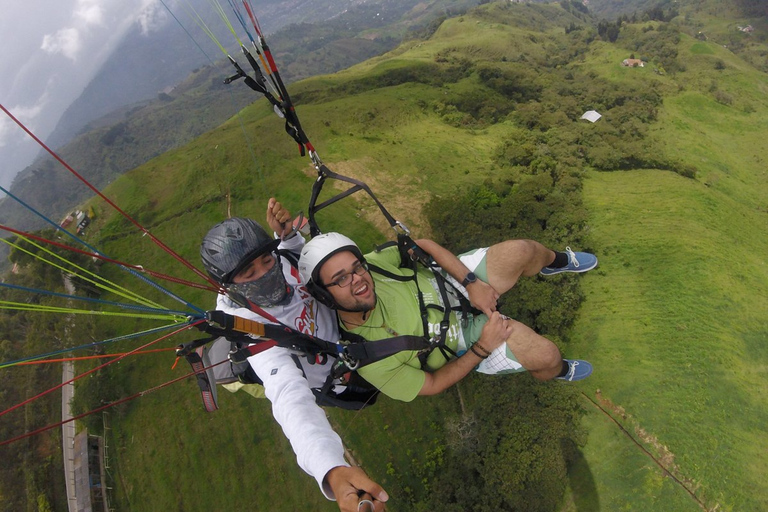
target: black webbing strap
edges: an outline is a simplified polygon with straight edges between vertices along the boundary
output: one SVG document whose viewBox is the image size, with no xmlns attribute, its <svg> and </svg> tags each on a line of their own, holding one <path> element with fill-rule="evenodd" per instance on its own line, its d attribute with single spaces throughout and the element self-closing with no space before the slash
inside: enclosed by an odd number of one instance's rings
<svg viewBox="0 0 768 512">
<path fill-rule="evenodd" d="M 199 351 L 203 351 L 201 346 L 198 351 L 194 351 L 184 357 L 187 359 L 196 375 L 196 379 L 204 406 L 207 412 L 213 412 L 218 409 L 215 387 L 215 383 L 211 382 L 210 377 L 206 369 Z"/>
<path fill-rule="evenodd" d="M 184 344 L 178 346 L 176 351 L 177 357 L 184 357 L 194 371 L 204 406 L 207 412 L 212 412 L 218 409 L 215 384 L 211 382 L 211 376 L 206 369 L 202 358 L 204 345 L 218 338 L 214 335 L 213 337 L 203 338 Z"/>
<path fill-rule="evenodd" d="M 447 334 L 450 328 L 450 315 L 454 308 L 451 309 L 446 286 L 452 286 L 436 267 L 435 263 L 431 256 L 425 251 L 406 233 L 399 233 L 397 244 L 401 259 L 401 268 L 408 268 L 413 272 L 411 276 L 403 276 L 392 273 L 369 263 L 369 269 L 386 277 L 402 282 L 413 281 L 416 287 L 422 321 L 424 336 L 429 339 L 429 333 L 428 308 L 435 309 L 443 313 L 443 318 L 440 323 L 440 327 L 431 342 L 431 349 L 438 348 L 447 361 L 457 356 L 456 352 L 449 348 L 446 343 Z M 432 272 L 437 283 L 443 306 L 436 304 L 425 304 L 421 290 L 418 284 L 417 271 L 416 266 L 417 260 Z M 467 313 L 473 309 L 466 298 L 457 291 L 456 295 L 461 306 L 455 309 Z M 425 352 L 419 356 L 423 368 L 430 352 Z M 391 246 L 391 244 L 386 244 L 382 247 Z"/>
<path fill-rule="evenodd" d="M 344 359 L 351 370 L 383 359 L 403 350 L 423 350 L 431 347 L 428 338 L 416 336 L 403 336 L 368 343 L 362 338 L 342 338 L 352 343 L 344 344 L 325 341 L 283 326 L 254 322 L 220 311 L 209 311 L 207 315 L 210 321 L 219 323 L 222 327 L 213 326 L 210 322 L 199 327 L 215 337 L 200 340 L 199 346 L 221 336 L 233 341 L 244 342 L 257 345 L 247 349 L 252 355 L 272 346 L 278 346 L 312 355 L 323 355 Z M 258 324 L 263 338 L 255 339 L 242 331 L 245 327 L 239 323 L 243 321 Z"/>
<path fill-rule="evenodd" d="M 266 79 L 257 64 L 255 60 L 245 47 L 241 45 L 241 50 L 254 70 L 256 78 L 250 77 L 232 57 L 228 56 L 230 61 L 238 73 L 225 79 L 223 83 L 228 84 L 242 77 L 246 85 L 256 92 L 263 94 L 272 105 L 278 108 L 283 115 L 283 107 L 280 101 L 273 96 L 266 87 Z"/>
<path fill-rule="evenodd" d="M 306 155 L 306 148 L 313 149 L 305 133 L 302 128 L 294 107 L 278 74 L 274 72 L 275 82 L 280 90 L 281 99 L 274 97 L 266 87 L 266 78 L 252 55 L 245 46 L 241 44 L 241 50 L 253 69 L 256 79 L 250 77 L 231 56 L 227 56 L 233 66 L 237 70 L 236 74 L 225 79 L 223 83 L 228 84 L 242 77 L 249 88 L 264 95 L 267 99 L 277 110 L 280 116 L 285 119 L 285 131 L 298 143 L 301 156 Z"/>
<path fill-rule="evenodd" d="M 337 356 L 339 352 L 339 345 L 335 343 L 326 341 L 300 332 L 283 325 L 266 324 L 228 314 L 222 311 L 208 311 L 206 315 L 209 321 L 198 326 L 198 328 L 212 335 L 225 337 L 231 341 L 242 341 L 252 343 L 258 343 L 271 342 L 275 345 L 313 355 L 326 354 Z"/>
<path fill-rule="evenodd" d="M 379 361 L 403 351 L 424 351 L 433 347 L 428 338 L 420 336 L 404 335 L 373 341 L 369 341 L 359 335 L 347 331 L 341 330 L 341 338 L 346 341 L 350 342 L 345 348 L 344 352 L 349 355 L 352 359 L 359 361 L 358 368 Z"/>
<path fill-rule="evenodd" d="M 413 281 L 415 286 L 416 286 L 419 305 L 420 316 L 422 321 L 423 336 L 428 339 L 430 338 L 429 329 L 428 311 L 424 302 L 423 295 L 418 284 L 416 268 L 411 266 L 412 274 L 409 276 L 404 276 L 392 273 L 378 266 L 368 263 L 369 271 L 372 271 L 394 280 L 402 282 L 406 282 Z"/>
<path fill-rule="evenodd" d="M 317 212 L 352 194 L 361 190 L 367 193 L 374 201 L 392 228 L 403 225 L 393 218 L 368 186 L 362 181 L 335 173 L 318 160 L 316 166 L 319 176 L 313 185 L 312 192 L 308 209 L 308 219 L 311 236 L 313 237 L 321 233 L 315 218 Z M 337 180 L 352 184 L 350 188 L 330 198 L 319 204 L 316 204 L 326 179 L 328 178 Z"/>
</svg>

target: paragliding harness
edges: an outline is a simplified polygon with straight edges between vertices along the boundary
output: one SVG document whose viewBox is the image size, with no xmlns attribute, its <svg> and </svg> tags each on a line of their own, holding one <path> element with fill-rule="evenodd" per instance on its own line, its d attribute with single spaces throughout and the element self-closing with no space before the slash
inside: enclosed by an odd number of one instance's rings
<svg viewBox="0 0 768 512">
<path fill-rule="evenodd" d="M 310 364 L 326 364 L 329 357 L 335 359 L 331 371 L 322 388 L 311 388 L 317 403 L 321 405 L 357 410 L 375 402 L 378 391 L 358 375 L 354 370 L 404 350 L 422 350 L 426 348 L 423 337 L 403 336 L 395 340 L 383 340 L 379 342 L 352 341 L 330 342 L 297 331 L 282 324 L 272 315 L 253 303 L 248 303 L 247 307 L 272 323 L 268 324 L 231 315 L 222 311 L 208 311 L 206 317 L 207 321 L 197 327 L 210 336 L 177 346 L 177 357 L 183 357 L 189 362 L 196 374 L 204 405 L 208 413 L 218 409 L 217 384 L 239 383 L 264 385 L 246 359 L 275 346 L 289 349 L 298 368 L 303 371 L 300 357 L 305 357 Z M 295 267 L 296 263 L 295 255 L 287 251 L 277 251 Z M 333 392 L 333 388 L 343 377 L 345 390 L 340 393 Z"/>
<path fill-rule="evenodd" d="M 341 330 L 341 341 L 331 342 L 299 332 L 280 323 L 276 318 L 253 303 L 248 304 L 249 308 L 272 323 L 262 323 L 228 314 L 222 311 L 208 311 L 205 322 L 197 327 L 210 336 L 181 345 L 177 349 L 177 356 L 186 358 L 195 372 L 205 408 L 210 413 L 218 408 L 216 385 L 238 382 L 245 384 L 263 384 L 248 362 L 246 358 L 276 346 L 291 350 L 297 367 L 302 369 L 299 357 L 306 357 L 310 364 L 325 364 L 330 356 L 335 360 L 322 388 L 311 388 L 318 405 L 337 407 L 350 410 L 358 410 L 375 403 L 379 391 L 357 374 L 357 369 L 404 351 L 417 351 L 423 368 L 430 353 L 437 348 L 447 360 L 457 355 L 445 343 L 450 324 L 450 315 L 453 310 L 460 310 L 466 313 L 473 311 L 467 300 L 459 293 L 454 294 L 461 299 L 459 307 L 450 308 L 447 288 L 452 286 L 436 268 L 433 259 L 404 232 L 397 243 L 401 256 L 401 266 L 412 269 L 411 276 L 396 275 L 369 263 L 369 270 L 404 283 L 413 280 L 417 288 L 423 328 L 423 336 L 404 335 L 370 342 L 359 335 Z M 417 280 L 417 258 L 432 270 L 444 305 L 425 304 Z M 444 313 L 439 332 L 430 337 L 428 329 L 428 308 L 438 309 Z M 341 380 L 346 388 L 339 394 L 332 390 Z M 295 266 L 295 255 L 286 254 L 286 258 Z M 379 250 L 393 246 L 395 242 L 382 245 Z"/>
<path fill-rule="evenodd" d="M 371 270 L 400 281 L 413 280 L 418 289 L 416 266 L 418 261 L 433 270 L 444 306 L 433 304 L 425 305 L 421 291 L 417 292 L 424 332 L 422 336 L 400 336 L 371 342 L 352 333 L 342 331 L 342 339 L 335 343 L 322 340 L 294 331 L 250 305 L 253 310 L 278 325 L 261 324 L 262 334 L 233 327 L 232 320 L 247 321 L 218 311 L 209 312 L 210 318 L 201 328 L 216 337 L 224 337 L 232 343 L 230 362 L 239 369 L 252 351 L 278 346 L 302 352 L 309 360 L 332 357 L 336 359 L 331 372 L 321 390 L 314 390 L 318 404 L 341 397 L 330 391 L 339 379 L 352 371 L 353 378 L 363 383 L 363 395 L 368 397 L 361 403 L 352 401 L 344 408 L 361 408 L 373 402 L 378 392 L 354 372 L 359 368 L 406 350 L 417 350 L 423 367 L 431 350 L 439 349 L 447 359 L 456 355 L 445 343 L 450 324 L 451 310 L 475 311 L 463 295 L 457 291 L 455 295 L 459 300 L 460 306 L 454 309 L 449 306 L 447 288 L 452 286 L 439 271 L 431 257 L 414 242 L 407 227 L 393 218 L 366 184 L 358 180 L 337 174 L 324 165 L 302 128 L 293 104 L 261 31 L 254 22 L 259 44 L 254 46 L 268 76 L 264 75 L 255 59 L 242 44 L 240 48 L 254 71 L 255 79 L 249 76 L 232 57 L 228 56 L 237 73 L 225 80 L 227 84 L 242 78 L 251 89 L 264 95 L 271 104 L 279 117 L 284 118 L 286 131 L 297 143 L 302 157 L 307 151 L 319 175 L 313 186 L 308 212 L 308 221 L 312 238 L 321 233 L 314 218 L 318 211 L 362 189 L 373 199 L 397 235 L 397 243 L 401 258 L 401 267 L 413 269 L 412 277 L 395 275 L 372 265 Z M 349 189 L 317 205 L 324 182 L 329 178 L 353 184 Z M 428 308 L 441 309 L 444 313 L 439 332 L 433 336 L 429 335 Z M 215 338 L 209 338 L 194 347 L 194 341 L 181 351 L 186 356 L 194 358 L 197 349 Z M 238 374 L 240 380 L 254 378 L 246 370 Z M 201 383 L 201 388 L 216 389 L 209 383 Z M 257 334 L 263 339 L 254 344 L 253 334 Z M 189 362 L 200 367 L 203 363 L 202 358 L 197 363 Z M 271 86 L 278 97 L 268 91 Z M 225 326 L 215 327 L 215 322 Z M 263 341 L 265 335 L 270 341 Z M 249 9 L 248 14 L 255 20 Z"/>
<path fill-rule="evenodd" d="M 195 371 L 205 407 L 210 412 L 218 408 L 216 385 L 239 381 L 245 384 L 263 384 L 247 362 L 247 358 L 275 346 L 292 350 L 296 364 L 301 369 L 299 357 L 304 356 L 312 364 L 319 362 L 323 365 L 330 356 L 335 359 L 331 371 L 322 389 L 313 389 L 317 404 L 355 410 L 360 409 L 375 402 L 378 391 L 354 373 L 356 369 L 385 358 L 404 350 L 421 350 L 425 348 L 423 338 L 414 336 L 401 336 L 393 344 L 390 339 L 373 342 L 330 342 L 299 332 L 281 324 L 267 324 L 239 317 L 220 311 L 209 311 L 206 315 L 206 322 L 197 326 L 210 336 L 181 345 L 177 349 L 177 357 L 185 357 Z M 341 393 L 336 393 L 331 389 L 344 376 L 351 372 L 351 376 L 345 382 L 346 389 Z M 220 365 L 224 365 L 223 371 L 213 371 Z M 225 340 L 230 343 L 228 353 L 225 342 L 220 340 Z M 214 358 L 220 359 L 218 363 L 210 364 Z M 212 342 L 212 346 L 206 349 L 206 345 Z"/>
<path fill-rule="evenodd" d="M 411 275 L 407 276 L 392 273 L 368 262 L 368 270 L 394 280 L 402 282 L 413 281 L 416 287 L 423 329 L 423 339 L 424 348 L 420 350 L 419 357 L 422 367 L 426 368 L 426 361 L 431 352 L 437 348 L 447 360 L 458 355 L 445 344 L 450 326 L 450 316 L 453 311 L 461 312 L 462 321 L 466 322 L 468 315 L 482 313 L 470 305 L 469 301 L 444 275 L 431 256 L 425 251 L 411 238 L 409 229 L 391 215 L 367 185 L 361 181 L 335 173 L 321 162 L 316 152 L 312 151 L 310 156 L 318 173 L 318 177 L 313 186 L 308 213 L 308 220 L 311 235 L 315 236 L 321 233 L 317 224 L 316 217 L 317 212 L 358 191 L 364 191 L 373 200 L 396 234 L 397 241 L 389 242 L 378 247 L 377 252 L 396 245 L 400 256 L 400 268 L 411 269 Z M 417 277 L 417 267 L 420 264 L 431 270 L 438 288 L 442 304 L 425 304 Z M 347 190 L 335 195 L 319 204 L 317 202 L 325 182 L 329 178 L 352 184 Z M 431 336 L 429 330 L 429 309 L 435 309 L 444 313 L 437 332 Z M 342 340 L 357 344 L 371 343 L 361 336 L 340 329 Z M 452 306 L 449 294 L 449 289 L 454 293 L 450 294 L 458 302 L 458 306 Z M 387 339 L 393 343 L 398 337 Z"/>
</svg>

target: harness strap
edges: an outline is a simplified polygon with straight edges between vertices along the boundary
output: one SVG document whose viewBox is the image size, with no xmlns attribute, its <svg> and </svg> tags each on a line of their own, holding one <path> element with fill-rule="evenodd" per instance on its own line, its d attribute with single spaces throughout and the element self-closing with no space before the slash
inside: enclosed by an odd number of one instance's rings
<svg viewBox="0 0 768 512">
<path fill-rule="evenodd" d="M 447 334 L 450 327 L 450 315 L 452 310 L 448 305 L 448 298 L 445 284 L 446 280 L 435 268 L 429 267 L 435 277 L 444 306 L 433 304 L 425 305 L 423 294 L 418 284 L 417 272 L 413 261 L 408 257 L 409 267 L 414 273 L 410 276 L 404 276 L 393 273 L 369 263 L 369 269 L 394 280 L 402 282 L 413 281 L 416 286 L 423 331 L 423 339 L 429 340 L 430 351 L 422 352 L 419 356 L 422 367 L 426 367 L 426 361 L 431 351 L 436 348 L 440 350 L 447 361 L 457 354 L 446 345 Z M 443 312 L 443 318 L 440 323 L 439 330 L 430 341 L 428 311 L 429 307 Z M 408 247 L 412 244 L 418 247 L 412 240 L 403 244 L 398 243 L 398 247 Z"/>
<path fill-rule="evenodd" d="M 207 315 L 209 323 L 197 327 L 215 337 L 195 341 L 198 347 L 222 335 L 231 341 L 243 342 L 256 345 L 248 348 L 249 356 L 275 346 L 286 348 L 314 355 L 328 355 L 343 360 L 348 366 L 347 371 L 375 362 L 405 350 L 423 350 L 431 348 L 430 340 L 426 337 L 414 336 L 401 336 L 372 342 L 351 333 L 344 332 L 342 337 L 348 344 L 334 343 L 319 339 L 283 326 L 264 324 L 234 316 L 221 311 L 209 311 Z M 256 334 L 267 339 L 261 340 L 251 338 L 248 333 Z M 219 323 L 222 327 L 215 327 L 209 322 Z"/>
<path fill-rule="evenodd" d="M 203 338 L 184 344 L 178 346 L 176 351 L 177 357 L 184 357 L 192 368 L 196 375 L 196 380 L 201 393 L 201 397 L 205 408 L 207 412 L 212 412 L 218 409 L 215 385 L 211 380 L 211 375 L 206 369 L 206 365 L 203 360 L 204 351 L 204 345 L 218 338 L 214 335 L 213 337 Z"/>
<path fill-rule="evenodd" d="M 203 347 L 200 347 L 196 350 L 186 355 L 185 358 L 188 361 L 196 375 L 196 381 L 199 387 L 204 407 L 207 412 L 212 412 L 218 409 L 217 398 L 216 394 L 215 383 L 211 382 L 210 376 L 205 369 L 205 364 L 203 363 L 202 354 Z"/>
<path fill-rule="evenodd" d="M 341 339 L 351 342 L 345 348 L 345 353 L 354 359 L 360 361 L 358 368 L 381 360 L 403 351 L 423 351 L 433 348 L 432 344 L 428 338 L 420 336 L 405 335 L 373 341 L 369 341 L 357 334 L 341 330 Z"/>
<path fill-rule="evenodd" d="M 362 181 L 335 173 L 326 166 L 314 155 L 313 159 L 319 175 L 313 186 L 308 209 L 308 219 L 311 235 L 313 237 L 321 233 L 315 218 L 317 212 L 354 193 L 361 190 L 365 191 L 374 201 L 393 229 L 397 226 L 402 226 L 387 210 L 367 185 Z M 350 188 L 342 192 L 319 204 L 317 202 L 325 181 L 328 178 L 334 179 L 352 184 Z"/>
</svg>

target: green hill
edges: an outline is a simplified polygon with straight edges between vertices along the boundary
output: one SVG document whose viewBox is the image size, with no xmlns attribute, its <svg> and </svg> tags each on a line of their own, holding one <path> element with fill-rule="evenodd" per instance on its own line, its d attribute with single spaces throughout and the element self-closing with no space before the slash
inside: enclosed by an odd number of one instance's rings
<svg viewBox="0 0 768 512">
<path fill-rule="evenodd" d="M 445 21 L 428 40 L 407 42 L 389 53 L 332 75 L 307 79 L 290 87 L 305 129 L 329 168 L 367 181 L 393 214 L 421 236 L 431 235 L 453 248 L 523 236 L 596 251 L 601 267 L 583 277 L 532 280 L 504 305 L 538 328 L 556 332 L 566 354 L 591 360 L 596 374 L 577 386 L 534 385 L 526 376 L 506 380 L 473 378 L 443 396 L 403 405 L 386 400 L 358 414 L 330 412 L 355 455 L 394 498 L 389 510 L 469 510 L 460 499 L 472 499 L 478 510 L 505 510 L 513 498 L 548 491 L 525 510 L 762 510 L 768 505 L 766 453 L 765 315 L 768 278 L 764 264 L 768 187 L 764 168 L 768 75 L 714 42 L 693 38 L 689 25 L 643 20 L 623 25 L 613 43 L 600 39 L 595 22 L 574 5 L 491 4 Z M 194 382 L 150 394 L 110 415 L 117 505 L 138 510 L 295 509 L 335 510 L 298 469 L 264 401 L 224 393 L 221 411 L 205 416 L 198 404 Z M 282 124 L 262 100 L 225 124 L 121 177 L 106 193 L 180 253 L 196 263 L 199 239 L 228 212 L 262 218 L 267 197 L 277 195 L 295 211 L 305 208 L 314 172 L 283 132 Z M 96 200 L 101 217 L 88 236 L 121 259 L 163 269 L 171 263 Z M 168 357 L 123 362 L 100 387 L 87 382 L 77 390 L 81 397 L 122 396 L 170 379 Z M 340 229 L 370 248 L 386 231 L 371 202 L 348 201 L 320 220 L 325 230 Z M 569 426 L 580 414 L 563 403 L 583 409 L 582 426 L 565 434 L 552 417 Z M 242 136 L 241 122 L 257 139 L 254 160 Z M 644 68 L 620 66 L 632 53 L 648 62 Z M 203 292 L 183 293 L 200 306 L 213 303 Z M 590 108 L 604 115 L 595 125 L 579 118 Z M 461 424 L 470 429 L 469 444 L 456 441 Z M 131 325 L 115 323 L 97 332 L 117 333 Z M 500 457 L 522 445 L 523 458 Z M 528 474 L 548 463 L 537 481 Z M 538 421 L 538 430 L 523 421 Z"/>
<path fill-rule="evenodd" d="M 156 99 L 129 106 L 88 124 L 75 139 L 61 148 L 52 148 L 99 189 L 120 175 L 173 148 L 177 148 L 225 121 L 256 98 L 255 93 L 238 81 L 228 86 L 222 81 L 233 74 L 233 66 L 219 54 L 217 62 L 198 68 L 168 94 L 160 93 Z M 470 0 L 418 2 L 414 0 L 397 0 L 384 2 L 363 2 L 322 23 L 293 23 L 269 37 L 281 66 L 281 76 L 287 83 L 321 73 L 333 73 L 393 48 L 404 39 L 432 29 L 437 20 L 464 10 L 474 3 Z M 46 154 L 21 172 L 10 186 L 12 193 L 45 215 L 58 221 L 92 193 L 74 177 L 62 171 L 61 166 Z M 3 196 L 0 200 L 0 217 L 5 225 L 28 230 L 41 228 L 44 223 L 11 198 Z M 247 63 L 234 39 L 227 51 L 247 69 Z M 304 12 L 305 16 L 316 16 L 322 5 L 312 5 Z"/>
</svg>

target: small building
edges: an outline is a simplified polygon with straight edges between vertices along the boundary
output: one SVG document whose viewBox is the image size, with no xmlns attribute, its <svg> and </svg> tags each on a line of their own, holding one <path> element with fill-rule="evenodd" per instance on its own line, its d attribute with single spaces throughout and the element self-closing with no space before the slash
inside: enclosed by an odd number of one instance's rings
<svg viewBox="0 0 768 512">
<path fill-rule="evenodd" d="M 584 113 L 581 117 L 581 119 L 584 119 L 589 121 L 593 123 L 599 120 L 602 116 L 601 114 L 594 110 L 589 110 Z"/>
<path fill-rule="evenodd" d="M 76 231 L 77 235 L 82 235 L 85 231 L 85 230 L 89 225 L 91 221 L 90 216 L 89 218 L 86 214 L 79 222 L 77 226 L 77 230 Z"/>
<path fill-rule="evenodd" d="M 738 29 L 743 32 L 748 33 L 750 33 L 754 31 L 754 29 L 751 24 L 746 26 L 738 26 Z"/>
<path fill-rule="evenodd" d="M 640 59 L 634 59 L 628 58 L 630 59 L 626 59 L 622 62 L 622 66 L 629 67 L 644 67 L 644 62 Z"/>
<path fill-rule="evenodd" d="M 106 484 L 104 464 L 104 450 L 102 437 L 88 434 L 86 429 L 74 437 L 74 471 L 76 508 L 77 512 L 107 512 Z"/>
<path fill-rule="evenodd" d="M 60 227 L 66 229 L 74 220 L 74 214 L 70 214 L 62 220 L 60 224 Z"/>
</svg>

